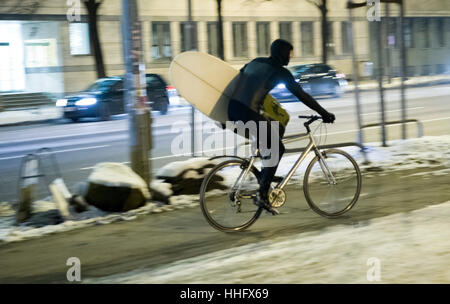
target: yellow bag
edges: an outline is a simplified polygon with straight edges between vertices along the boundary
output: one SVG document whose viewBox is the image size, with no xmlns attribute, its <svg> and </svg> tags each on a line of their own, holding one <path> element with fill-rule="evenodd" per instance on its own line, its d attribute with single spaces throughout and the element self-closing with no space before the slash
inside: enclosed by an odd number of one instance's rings
<svg viewBox="0 0 450 304">
<path fill-rule="evenodd" d="M 281 125 L 282 125 L 285 129 L 290 119 L 290 117 L 287 111 L 283 109 L 283 108 L 280 103 L 269 94 L 267 94 L 264 100 L 263 112 L 262 115 L 272 120 L 279 121 Z"/>
</svg>

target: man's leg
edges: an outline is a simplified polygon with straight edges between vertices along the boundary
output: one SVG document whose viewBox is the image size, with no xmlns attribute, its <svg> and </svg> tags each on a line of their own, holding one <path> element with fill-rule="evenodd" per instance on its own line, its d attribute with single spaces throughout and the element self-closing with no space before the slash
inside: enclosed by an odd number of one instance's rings
<svg viewBox="0 0 450 304">
<path fill-rule="evenodd" d="M 271 183 L 275 175 L 280 161 L 285 151 L 285 148 L 282 142 L 282 139 L 285 131 L 283 127 L 278 124 L 278 128 L 272 128 L 270 123 L 268 127 L 268 132 L 265 140 L 267 141 L 267 147 L 270 147 L 270 149 L 274 149 L 273 145 L 278 145 L 278 151 L 278 155 L 270 154 L 272 155 L 266 155 L 263 160 L 263 167 L 261 171 L 260 190 L 260 195 L 267 198 Z M 276 141 L 272 142 L 271 132 L 277 132 Z M 267 160 L 274 157 L 279 158 L 274 160 L 272 158 L 270 162 Z M 264 138 L 259 137 L 259 140 L 264 140 Z M 265 165 L 265 163 L 270 163 L 270 165 Z M 274 151 L 277 151 L 275 148 Z"/>
</svg>

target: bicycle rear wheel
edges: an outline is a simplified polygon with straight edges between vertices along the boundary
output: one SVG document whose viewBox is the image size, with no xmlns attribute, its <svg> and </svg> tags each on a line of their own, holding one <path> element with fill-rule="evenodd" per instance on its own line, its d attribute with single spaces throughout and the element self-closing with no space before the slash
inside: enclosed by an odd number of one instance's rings
<svg viewBox="0 0 450 304">
<path fill-rule="evenodd" d="M 336 149 L 322 151 L 322 158 L 316 156 L 311 162 L 307 168 L 305 173 L 303 189 L 308 205 L 317 213 L 322 216 L 329 218 L 335 218 L 349 211 L 356 203 L 360 195 L 362 179 L 360 169 L 356 162 L 350 155 L 343 151 Z"/>
<path fill-rule="evenodd" d="M 211 226 L 221 231 L 227 232 L 240 231 L 246 229 L 256 221 L 262 212 L 262 208 L 254 204 L 253 200 L 259 188 L 259 171 L 253 166 L 245 177 L 244 174 L 248 166 L 248 162 L 241 160 L 227 160 L 215 166 L 204 178 L 200 191 L 200 203 L 201 209 L 206 219 Z"/>
</svg>

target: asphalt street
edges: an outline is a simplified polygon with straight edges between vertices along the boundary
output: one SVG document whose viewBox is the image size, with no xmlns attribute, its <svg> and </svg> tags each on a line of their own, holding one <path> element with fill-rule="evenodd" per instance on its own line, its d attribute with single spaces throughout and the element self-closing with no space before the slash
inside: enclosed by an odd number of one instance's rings
<svg viewBox="0 0 450 304">
<path fill-rule="evenodd" d="M 64 179 L 69 188 L 73 191 L 77 182 L 85 181 L 96 164 L 102 162 L 118 162 L 127 163 L 129 158 L 128 123 L 127 117 L 123 115 L 106 122 L 87 120 L 77 123 L 60 120 L 43 124 L 29 124 L 17 126 L 1 127 L 0 132 L 0 201 L 13 201 L 17 199 L 17 183 L 20 175 L 19 170 L 20 164 L 24 156 L 40 148 L 47 147 L 53 150 Z M 153 172 L 169 162 L 190 158 L 190 108 L 172 108 L 168 115 L 163 116 L 155 114 L 153 118 L 153 147 L 150 158 Z M 425 135 L 439 135 L 450 134 L 450 103 L 447 98 L 450 94 L 450 86 L 436 86 L 435 87 L 413 88 L 407 90 L 407 117 L 420 120 L 423 125 Z M 327 144 L 356 141 L 358 129 L 356 115 L 354 94 L 348 93 L 339 98 L 318 98 L 322 106 L 337 116 L 336 123 L 317 130 L 321 143 Z M 219 129 L 211 129 L 212 122 L 203 115 L 196 112 L 196 155 L 199 156 L 207 150 L 207 155 L 222 155 L 228 142 L 223 142 L 222 147 L 204 145 L 213 136 L 224 133 Z M 377 91 L 361 92 L 362 116 L 363 124 L 376 123 L 381 121 L 379 96 Z M 304 133 L 302 122 L 296 116 L 314 113 L 300 102 L 289 102 L 282 105 L 292 116 L 286 134 Z M 385 90 L 386 121 L 401 120 L 400 94 L 399 90 Z M 364 130 L 364 142 L 381 142 L 380 128 L 375 127 Z M 398 139 L 401 135 L 399 125 L 387 127 L 388 139 Z M 416 137 L 418 132 L 416 123 L 409 123 L 407 128 L 409 137 Z M 180 141 L 182 133 L 186 136 L 182 146 L 175 147 L 174 143 Z M 287 147 L 296 147 L 303 143 L 293 143 Z M 229 144 L 227 152 L 233 152 L 233 146 Z M 44 197 L 47 193 L 43 189 L 39 194 Z"/>
</svg>

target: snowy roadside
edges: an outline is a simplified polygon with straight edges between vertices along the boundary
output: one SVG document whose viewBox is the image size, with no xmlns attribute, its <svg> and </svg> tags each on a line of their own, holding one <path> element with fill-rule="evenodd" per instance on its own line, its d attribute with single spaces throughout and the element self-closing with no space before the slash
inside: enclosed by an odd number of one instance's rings
<svg viewBox="0 0 450 304">
<path fill-rule="evenodd" d="M 43 107 L 31 110 L 20 110 L 6 111 L 0 112 L 0 125 L 11 125 L 28 122 L 35 122 L 51 120 L 55 120 L 60 118 L 62 114 L 62 109 L 52 106 L 46 106 L 48 107 Z"/>
<path fill-rule="evenodd" d="M 450 75 L 434 75 L 430 76 L 411 77 L 406 80 L 404 84 L 408 87 L 425 86 L 430 86 L 442 84 L 446 84 L 450 82 Z M 378 81 L 360 81 L 358 87 L 359 90 L 371 90 L 378 89 Z M 398 78 L 393 78 L 391 83 L 383 83 L 383 89 L 389 89 L 400 88 L 401 84 L 401 78 L 397 77 Z M 345 88 L 345 92 L 353 92 L 356 86 L 352 83 L 349 83 Z"/>
<path fill-rule="evenodd" d="M 363 165 L 364 158 L 357 147 L 342 148 L 352 155 L 359 163 L 365 177 L 369 177 L 373 171 L 383 174 L 388 174 L 392 171 L 404 170 L 416 168 L 445 167 L 428 174 L 450 174 L 450 135 L 436 137 L 426 137 L 401 141 L 401 140 L 389 142 L 389 147 L 382 147 L 378 144 L 368 145 L 369 150 L 368 157 L 372 164 Z M 14 211 L 8 202 L 0 202 L 0 243 L 16 242 L 55 233 L 63 232 L 95 225 L 101 225 L 119 221 L 126 221 L 133 220 L 140 216 L 186 208 L 192 208 L 198 206 L 198 195 L 171 195 L 168 206 L 155 203 L 150 203 L 138 209 L 122 213 L 111 213 L 102 211 L 90 205 L 88 211 L 78 214 L 72 211 L 73 219 L 56 225 L 49 225 L 41 227 L 19 226 L 14 226 Z M 51 202 L 40 201 L 33 203 L 34 213 L 48 212 L 50 216 L 56 214 L 56 205 Z M 285 175 L 299 155 L 287 155 L 282 160 L 277 175 L 281 176 Z M 308 161 L 305 161 L 297 171 L 291 182 L 295 182 L 301 179 Z M 164 193 L 170 192 L 166 184 L 155 180 L 153 186 Z M 199 159 L 191 163 L 196 166 L 203 161 Z"/>
<path fill-rule="evenodd" d="M 83 283 L 175 284 L 256 284 L 329 283 L 450 283 L 450 238 L 446 237 L 450 228 L 450 201 L 406 213 L 400 213 L 372 220 L 365 226 L 340 225 L 312 232 L 303 233 L 285 238 L 273 239 L 230 249 L 215 252 L 179 261 L 150 270 L 137 270 L 128 273 L 106 277 L 83 279 Z"/>
</svg>

